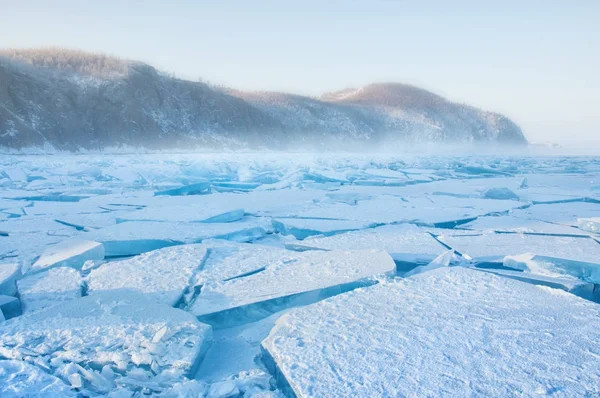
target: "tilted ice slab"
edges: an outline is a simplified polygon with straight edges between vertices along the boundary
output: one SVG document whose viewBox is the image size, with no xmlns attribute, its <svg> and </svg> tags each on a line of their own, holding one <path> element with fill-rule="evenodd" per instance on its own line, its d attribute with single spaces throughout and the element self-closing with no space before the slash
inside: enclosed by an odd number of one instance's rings
<svg viewBox="0 0 600 398">
<path fill-rule="evenodd" d="M 88 295 L 93 296 L 102 292 L 107 293 L 113 291 L 115 295 L 124 290 L 131 290 L 142 294 L 149 299 L 161 303 L 173 306 L 180 300 L 190 282 L 190 278 L 202 267 L 207 255 L 207 246 L 199 244 L 170 247 L 153 251 L 125 260 L 106 263 L 91 271 L 86 280 Z"/>
<path fill-rule="evenodd" d="M 11 296 L 16 295 L 17 291 L 16 286 L 16 280 L 21 276 L 21 272 L 19 264 L 15 263 L 0 263 L 0 295 L 7 295 Z"/>
<path fill-rule="evenodd" d="M 143 387 L 153 391 L 159 391 L 184 375 L 192 375 L 212 339 L 212 330 L 210 326 L 200 323 L 190 314 L 150 300 L 130 291 L 115 292 L 111 291 L 88 297 L 84 297 L 22 316 L 0 324 L 0 356 L 10 359 L 18 359 L 44 367 L 51 374 L 69 380 L 80 378 L 72 374 L 80 374 L 85 389 L 97 392 L 106 392 L 124 385 L 135 390 Z"/>
<path fill-rule="evenodd" d="M 29 268 L 29 273 L 36 273 L 54 267 L 71 267 L 76 269 L 80 269 L 85 261 L 92 260 L 103 260 L 105 252 L 102 244 L 94 241 L 78 239 L 70 239 L 49 247 L 44 251 L 36 262 Z"/>
<path fill-rule="evenodd" d="M 76 396 L 76 391 L 57 377 L 48 374 L 39 368 L 22 361 L 14 360 L 0 360 L 0 396 L 8 398 L 27 397 L 65 397 Z"/>
<path fill-rule="evenodd" d="M 548 236 L 517 234 L 488 234 L 471 236 L 446 234 L 438 236 L 439 240 L 461 253 L 469 256 L 478 262 L 502 262 L 506 256 L 513 256 L 530 253 L 532 259 L 547 261 L 551 263 L 563 272 L 591 282 L 600 282 L 600 244 L 592 239 L 557 236 Z"/>
<path fill-rule="evenodd" d="M 331 220 L 317 219 L 295 218 L 282 218 L 271 221 L 276 231 L 284 235 L 292 235 L 297 239 L 301 240 L 311 236 L 318 235 L 331 236 L 350 231 L 359 230 L 375 226 L 376 224 L 364 221 L 344 220 Z"/>
<path fill-rule="evenodd" d="M 59 303 L 81 297 L 82 291 L 82 280 L 80 274 L 77 270 L 69 267 L 56 267 L 43 272 L 28 276 L 17 281 L 18 290 L 24 312 L 36 311 Z"/>
<path fill-rule="evenodd" d="M 321 294 L 330 295 L 342 292 L 364 284 L 375 283 L 369 278 L 376 275 L 395 272 L 395 263 L 386 252 L 371 250 L 365 251 L 338 251 L 324 252 L 320 251 L 292 252 L 280 257 L 275 261 L 267 263 L 258 254 L 253 258 L 255 263 L 264 264 L 264 269 L 246 276 L 223 281 L 204 284 L 199 295 L 189 308 L 190 312 L 208 321 L 215 322 L 223 321 L 222 316 L 231 315 L 230 310 L 237 309 L 240 313 L 240 317 L 260 313 L 261 317 L 270 312 L 261 313 L 261 304 L 278 306 L 288 299 L 298 298 L 301 293 L 313 293 L 311 297 L 305 297 L 307 302 L 318 300 Z M 330 293 L 324 291 L 329 288 L 335 289 Z"/>
<path fill-rule="evenodd" d="M 196 195 L 200 195 L 209 194 L 211 191 L 211 186 L 209 181 L 205 180 L 206 181 L 202 181 L 174 188 L 167 189 L 155 192 L 154 195 L 157 196 L 179 196 Z"/>
<path fill-rule="evenodd" d="M 304 246 L 328 250 L 383 250 L 388 252 L 394 260 L 401 262 L 420 263 L 428 263 L 447 249 L 430 235 L 415 225 L 405 224 L 384 226 L 365 230 L 349 232 L 344 234 L 328 237 L 315 237 L 304 240 L 300 245 Z"/>
<path fill-rule="evenodd" d="M 112 257 L 134 255 L 170 246 L 179 245 L 186 243 L 197 243 L 208 238 L 220 238 L 243 242 L 251 241 L 263 237 L 274 229 L 270 223 L 261 219 L 250 219 L 242 221 L 229 223 L 189 223 L 157 222 L 125 222 L 91 232 L 85 236 L 101 243 L 104 245 L 106 257 Z"/>
<path fill-rule="evenodd" d="M 447 396 L 510 396 L 516 394 L 527 396 L 557 393 L 567 396 L 596 395 L 600 390 L 600 362 L 598 358 L 597 342 L 600 338 L 600 309 L 598 305 L 559 290 L 527 284 L 487 273 L 461 267 L 439 269 L 401 280 L 354 291 L 289 313 L 280 318 L 267 339 L 262 342 L 266 362 L 284 389 L 298 397 Z"/>
<path fill-rule="evenodd" d="M 20 300 L 17 298 L 12 296 L 0 295 L 0 316 L 1 320 L 6 320 L 18 316 L 22 314 L 22 310 Z"/>
</svg>

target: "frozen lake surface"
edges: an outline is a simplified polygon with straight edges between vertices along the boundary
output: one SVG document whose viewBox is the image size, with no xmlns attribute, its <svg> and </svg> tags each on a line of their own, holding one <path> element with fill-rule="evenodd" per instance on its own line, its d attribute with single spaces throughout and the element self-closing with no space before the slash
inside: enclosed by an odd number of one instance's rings
<svg viewBox="0 0 600 398">
<path fill-rule="evenodd" d="M 232 154 L 183 155 L 3 155 L 0 159 L 0 396 L 137 396 L 192 397 L 491 396 L 599 396 L 600 384 L 600 159 L 591 157 L 407 157 L 354 155 Z"/>
</svg>

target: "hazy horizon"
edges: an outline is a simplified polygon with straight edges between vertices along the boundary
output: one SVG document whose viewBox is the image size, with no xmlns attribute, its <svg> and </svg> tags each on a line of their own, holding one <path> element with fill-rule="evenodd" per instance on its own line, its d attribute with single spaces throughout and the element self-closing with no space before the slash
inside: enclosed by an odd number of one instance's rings
<svg viewBox="0 0 600 398">
<path fill-rule="evenodd" d="M 510 1 L 495 5 L 466 1 L 451 2 L 431 1 L 425 3 L 352 1 L 323 4 L 311 1 L 293 5 L 274 2 L 252 2 L 225 1 L 219 4 L 203 4 L 185 1 L 176 5 L 157 2 L 115 1 L 87 4 L 67 0 L 50 3 L 33 1 L 7 3 L 0 18 L 0 47 L 9 48 L 56 46 L 110 54 L 126 59 L 139 60 L 188 80 L 202 80 L 243 90 L 283 91 L 310 96 L 376 82 L 398 82 L 419 86 L 449 99 L 507 115 L 520 125 L 530 142 L 554 142 L 569 146 L 587 146 L 600 143 L 600 116 L 596 109 L 596 92 L 600 86 L 600 55 L 594 50 L 600 43 L 600 34 L 595 24 L 600 14 L 600 3 L 580 0 L 569 4 L 535 1 L 520 2 Z"/>
</svg>

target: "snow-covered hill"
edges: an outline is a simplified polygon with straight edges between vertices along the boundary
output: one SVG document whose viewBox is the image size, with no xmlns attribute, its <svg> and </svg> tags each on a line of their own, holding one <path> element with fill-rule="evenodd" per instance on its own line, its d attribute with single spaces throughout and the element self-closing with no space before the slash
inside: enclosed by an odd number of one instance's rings
<svg viewBox="0 0 600 398">
<path fill-rule="evenodd" d="M 61 49 L 0 51 L 0 148 L 49 147 L 60 149 L 97 149 L 125 145 L 152 148 L 257 148 L 350 149 L 376 147 L 385 143 L 444 142 L 463 143 L 496 142 L 511 144 L 525 144 L 526 140 L 518 126 L 503 116 L 451 102 L 419 88 L 398 84 L 375 84 L 359 89 L 323 95 L 320 99 L 282 93 L 252 92 L 216 89 L 204 83 L 182 80 L 160 72 L 146 64 L 99 55 Z"/>
</svg>

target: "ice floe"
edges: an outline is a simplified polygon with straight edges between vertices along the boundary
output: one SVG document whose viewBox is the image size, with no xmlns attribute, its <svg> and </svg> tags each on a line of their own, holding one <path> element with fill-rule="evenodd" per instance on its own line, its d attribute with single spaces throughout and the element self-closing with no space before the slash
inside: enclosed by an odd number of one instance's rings
<svg viewBox="0 0 600 398">
<path fill-rule="evenodd" d="M 281 388 L 298 397 L 444 396 L 508 396 L 516 391 L 527 396 L 557 393 L 567 396 L 595 395 L 600 389 L 600 371 L 596 343 L 600 337 L 600 309 L 598 305 L 559 290 L 532 285 L 461 267 L 438 269 L 396 282 L 378 285 L 335 297 L 302 309 L 294 310 L 280 318 L 267 339 L 262 343 L 267 363 L 278 379 Z"/>
</svg>

